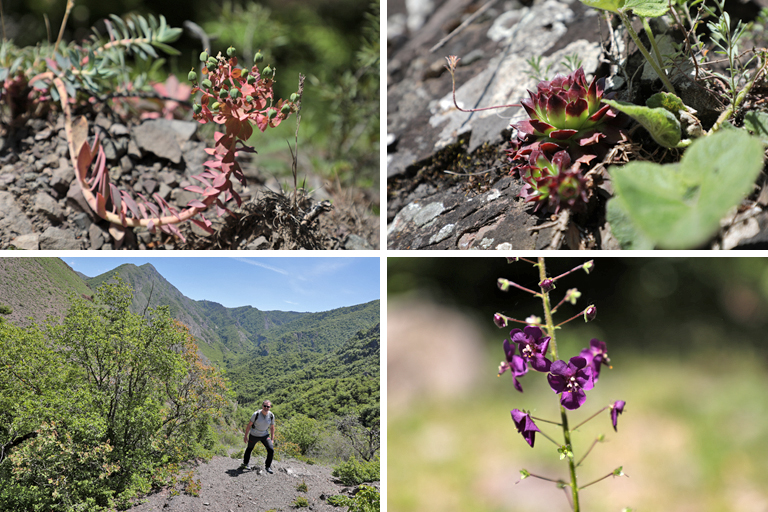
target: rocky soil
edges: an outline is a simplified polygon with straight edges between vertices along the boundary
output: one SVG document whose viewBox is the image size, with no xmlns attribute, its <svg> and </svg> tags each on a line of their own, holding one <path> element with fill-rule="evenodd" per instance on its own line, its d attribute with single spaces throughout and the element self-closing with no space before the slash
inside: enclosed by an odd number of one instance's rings
<svg viewBox="0 0 768 512">
<path fill-rule="evenodd" d="M 301 178 L 307 177 L 307 189 L 316 191 L 301 203 L 302 210 L 299 215 L 288 212 L 288 198 L 280 192 L 282 186 L 275 178 L 261 172 L 253 161 L 243 157 L 241 162 L 249 184 L 244 187 L 237 182 L 236 188 L 245 201 L 240 209 L 232 202 L 231 209 L 238 215 L 218 218 L 215 212 L 207 212 L 216 232 L 210 235 L 188 222 L 180 227 L 186 241 L 159 232 L 152 234 L 144 229 L 129 230 L 119 243 L 109 232 L 110 225 L 96 216 L 85 202 L 74 175 L 68 153 L 63 117 L 53 112 L 45 118 L 33 119 L 0 135 L 0 248 L 56 250 L 87 249 L 377 249 L 379 245 L 379 219 L 371 213 L 371 205 L 378 205 L 378 191 L 340 190 L 305 169 L 310 167 L 299 162 Z M 156 192 L 173 206 L 181 209 L 198 195 L 182 190 L 192 183 L 189 177 L 202 171 L 208 136 L 197 122 L 166 119 L 125 120 L 103 109 L 87 113 L 92 135 L 98 131 L 104 148 L 111 180 L 119 188 L 149 197 Z M 325 211 L 323 201 L 331 201 L 334 207 Z M 320 214 L 311 220 L 306 216 L 311 212 Z"/>
<path fill-rule="evenodd" d="M 613 195 L 606 165 L 638 158 L 659 158 L 641 132 L 633 136 L 634 145 L 621 147 L 592 172 L 594 186 L 588 209 L 575 217 L 562 210 L 559 215 L 541 210 L 517 197 L 523 185 L 521 178 L 509 175 L 510 166 L 505 152 L 511 135 L 510 124 L 528 117 L 521 107 L 466 113 L 456 110 L 451 97 L 451 77 L 444 67 L 447 55 L 457 55 L 462 59 L 456 72 L 456 100 L 465 109 L 517 103 L 538 82 L 530 76 L 529 59 L 541 57 L 540 69 L 550 68 L 547 76 L 569 72 L 562 64 L 566 56 L 577 55 L 587 74 L 608 77 L 607 86 L 625 100 L 655 86 L 652 77 L 638 72 L 634 90 L 628 92 L 623 79 L 611 74 L 616 57 L 606 52 L 608 45 L 625 53 L 627 47 L 616 41 L 603 18 L 577 0 L 519 0 L 488 2 L 484 0 L 423 0 L 408 2 L 393 0 L 388 3 L 387 112 L 387 248 L 396 249 L 620 249 L 605 219 L 605 203 Z M 768 242 L 768 195 L 757 192 L 722 222 L 722 230 L 703 248 L 722 249 L 764 248 Z M 727 3 L 734 16 L 749 22 L 768 4 L 766 0 L 741 0 Z M 701 112 L 711 107 L 692 93 L 683 100 Z M 629 74 L 640 66 L 639 52 L 627 59 Z M 471 22 L 449 37 L 452 32 L 471 17 Z"/>
<path fill-rule="evenodd" d="M 327 497 L 339 494 L 353 495 L 358 488 L 342 486 L 331 474 L 332 468 L 320 465 L 311 465 L 291 459 L 282 462 L 274 461 L 272 467 L 274 474 L 267 474 L 262 468 L 243 471 L 237 470 L 242 460 L 225 457 L 214 457 L 210 462 L 197 464 L 194 479 L 199 479 L 201 488 L 197 497 L 187 494 L 176 494 L 167 489 L 143 498 L 141 503 L 129 509 L 132 512 L 167 511 L 192 512 L 200 511 L 235 512 L 242 510 L 254 510 L 259 512 L 296 510 L 294 503 L 297 498 L 303 497 L 309 502 L 308 510 L 329 512 L 343 510 L 327 503 Z M 252 457 L 251 464 L 264 463 L 257 457 Z M 302 483 L 306 484 L 307 491 L 296 490 Z M 378 482 L 370 485 L 378 487 Z"/>
</svg>

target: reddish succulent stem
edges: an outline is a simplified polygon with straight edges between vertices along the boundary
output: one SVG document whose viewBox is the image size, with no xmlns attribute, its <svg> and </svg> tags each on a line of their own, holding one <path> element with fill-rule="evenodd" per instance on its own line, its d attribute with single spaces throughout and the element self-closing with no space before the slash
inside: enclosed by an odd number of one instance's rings
<svg viewBox="0 0 768 512">
<path fill-rule="evenodd" d="M 502 108 L 517 107 L 521 107 L 521 104 L 512 104 L 495 106 L 472 109 L 464 109 L 458 106 L 456 99 L 455 82 L 455 78 L 454 73 L 456 66 L 461 59 L 455 56 L 450 56 L 445 58 L 449 63 L 445 66 L 451 74 L 452 82 L 452 92 L 453 102 L 455 106 L 459 111 L 468 113 Z"/>
</svg>

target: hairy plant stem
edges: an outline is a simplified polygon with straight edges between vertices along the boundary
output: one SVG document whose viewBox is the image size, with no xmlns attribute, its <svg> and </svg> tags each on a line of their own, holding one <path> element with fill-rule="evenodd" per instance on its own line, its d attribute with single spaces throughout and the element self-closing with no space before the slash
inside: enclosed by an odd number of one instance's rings
<svg viewBox="0 0 768 512">
<path fill-rule="evenodd" d="M 640 51 L 659 77 L 667 90 L 672 93 L 676 94 L 675 88 L 671 83 L 666 75 L 655 60 L 641 42 L 638 35 L 634 30 L 628 17 L 624 12 L 618 11 L 621 20 L 631 37 Z M 655 39 L 651 33 L 650 39 L 655 47 Z"/>
<path fill-rule="evenodd" d="M 542 299 L 545 317 L 547 334 L 551 337 L 550 344 L 552 357 L 558 361 L 557 347 L 555 337 L 555 328 L 552 316 L 550 300 L 548 292 L 542 292 L 540 295 Z M 577 478 L 574 461 L 572 456 L 567 456 L 568 460 L 570 476 L 570 484 L 572 491 L 572 504 L 574 512 L 580 512 Z M 565 444 L 571 454 L 573 450 L 571 442 L 567 413 L 564 407 L 560 404 L 561 422 Z M 540 282 L 544 281 L 547 277 L 545 262 L 543 257 L 538 257 L 539 277 Z"/>
</svg>

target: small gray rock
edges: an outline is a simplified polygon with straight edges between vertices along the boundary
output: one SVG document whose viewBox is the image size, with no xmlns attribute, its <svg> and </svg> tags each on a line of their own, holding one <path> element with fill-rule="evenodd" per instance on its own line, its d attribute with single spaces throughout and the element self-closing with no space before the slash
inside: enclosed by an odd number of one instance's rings
<svg viewBox="0 0 768 512">
<path fill-rule="evenodd" d="M 39 235 L 35 233 L 29 234 L 21 235 L 12 240 L 11 245 L 18 249 L 27 250 L 39 250 Z"/>
<path fill-rule="evenodd" d="M 81 250 L 81 242 L 75 239 L 71 233 L 61 229 L 53 227 L 49 227 L 44 233 L 40 235 L 39 244 L 41 250 Z"/>
<path fill-rule="evenodd" d="M 47 194 L 39 191 L 35 196 L 34 203 L 34 210 L 46 216 L 49 220 L 55 224 L 59 224 L 63 220 L 64 214 L 62 209 L 54 198 Z"/>
</svg>

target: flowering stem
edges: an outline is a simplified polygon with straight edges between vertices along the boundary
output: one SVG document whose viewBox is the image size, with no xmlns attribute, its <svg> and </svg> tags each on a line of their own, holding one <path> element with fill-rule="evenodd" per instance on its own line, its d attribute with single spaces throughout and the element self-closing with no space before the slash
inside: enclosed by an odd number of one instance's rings
<svg viewBox="0 0 768 512">
<path fill-rule="evenodd" d="M 515 319 L 499 313 L 495 313 L 498 315 L 503 318 L 506 322 L 514 322 L 528 325 L 528 322 L 521 320 Z"/>
<path fill-rule="evenodd" d="M 558 448 L 561 447 L 561 444 L 557 442 L 543 432 L 539 430 L 539 434 L 540 434 L 546 438 L 558 447 Z"/>
<path fill-rule="evenodd" d="M 509 285 L 513 286 L 523 291 L 530 293 L 534 295 L 539 295 L 539 293 L 524 287 L 513 282 L 503 278 L 499 278 L 499 283 L 504 282 Z"/>
<path fill-rule="evenodd" d="M 554 425 L 561 426 L 561 423 L 556 422 L 540 418 L 532 416 L 531 417 L 532 419 L 543 422 L 549 423 Z"/>
<path fill-rule="evenodd" d="M 594 414 L 585 420 L 580 423 L 575 427 L 571 430 L 575 431 L 576 430 L 583 425 L 597 416 L 603 411 L 609 408 L 609 406 L 606 406 L 598 411 Z"/>
<path fill-rule="evenodd" d="M 592 450 L 594 447 L 599 441 L 600 440 L 596 438 L 590 447 L 584 455 L 579 461 L 576 465 L 577 467 L 581 465 L 581 464 L 586 458 Z"/>
<path fill-rule="evenodd" d="M 594 260 L 591 260 L 587 262 L 577 266 L 570 270 L 552 279 L 554 281 L 556 281 L 578 270 L 582 268 L 587 264 L 592 264 Z"/>
<path fill-rule="evenodd" d="M 585 310 L 584 310 L 570 318 L 558 324 L 555 328 L 558 328 L 563 325 L 579 317 L 584 315 L 585 312 L 587 308 L 585 308 Z"/>
<path fill-rule="evenodd" d="M 600 478 L 581 487 L 580 489 L 584 489 L 585 488 L 601 481 L 609 477 L 614 475 L 614 473 L 612 472 Z"/>
<path fill-rule="evenodd" d="M 561 481 L 563 480 L 555 480 L 550 478 L 544 477 L 534 474 L 530 473 L 528 476 L 537 478 L 543 480 L 555 483 L 565 483 Z"/>
<path fill-rule="evenodd" d="M 550 342 L 551 352 L 554 359 L 559 360 L 558 356 L 555 335 L 555 328 L 552 315 L 548 292 L 544 292 L 540 294 L 542 299 L 546 322 L 546 327 L 548 334 L 551 338 Z M 573 457 L 569 456 L 568 460 L 570 476 L 570 484 L 573 500 L 572 505 L 574 512 L 580 512 L 578 490 L 575 467 Z M 563 432 L 566 447 L 572 452 L 572 448 L 567 413 L 562 403 L 560 406 L 561 418 L 561 425 Z M 547 279 L 545 261 L 543 257 L 538 257 L 539 277 L 540 283 Z"/>
</svg>

